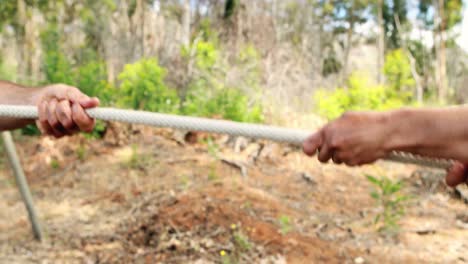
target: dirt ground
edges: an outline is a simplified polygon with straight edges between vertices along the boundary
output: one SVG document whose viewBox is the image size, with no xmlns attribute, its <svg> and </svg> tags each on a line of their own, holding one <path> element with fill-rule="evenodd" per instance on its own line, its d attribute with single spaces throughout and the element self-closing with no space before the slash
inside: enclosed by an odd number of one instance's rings
<svg viewBox="0 0 468 264">
<path fill-rule="evenodd" d="M 468 262 L 468 207 L 457 193 L 444 186 L 442 173 L 411 166 L 383 162 L 359 168 L 321 164 L 301 154 L 299 149 L 267 142 L 254 142 L 243 139 L 234 140 L 219 136 L 210 141 L 205 134 L 184 134 L 167 130 L 117 126 L 102 140 L 86 140 L 81 136 L 56 140 L 36 138 L 15 137 L 45 233 L 45 239 L 42 243 L 34 242 L 25 209 L 8 166 L 4 161 L 0 173 L 0 263 L 9 263 L 464 263 Z M 397 234 L 392 236 L 377 232 L 372 222 L 379 209 L 370 195 L 372 187 L 366 178 L 367 174 L 403 180 L 405 193 L 411 196 Z"/>
</svg>

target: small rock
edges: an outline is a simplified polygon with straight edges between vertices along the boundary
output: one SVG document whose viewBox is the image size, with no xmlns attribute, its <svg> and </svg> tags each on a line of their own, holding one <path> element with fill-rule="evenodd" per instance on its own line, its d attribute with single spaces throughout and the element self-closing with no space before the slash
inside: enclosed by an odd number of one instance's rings
<svg viewBox="0 0 468 264">
<path fill-rule="evenodd" d="M 456 187 L 456 191 L 460 196 L 465 203 L 468 203 L 468 185 L 464 184 L 461 184 Z"/>
<path fill-rule="evenodd" d="M 342 186 L 338 186 L 337 185 L 336 190 L 340 192 L 345 192 L 346 191 L 346 187 Z"/>
<path fill-rule="evenodd" d="M 300 172 L 300 177 L 308 183 L 313 185 L 317 184 L 317 183 L 310 174 L 306 172 L 302 172 L 301 174 Z"/>
<path fill-rule="evenodd" d="M 354 259 L 354 263 L 359 264 L 361 264 L 365 262 L 364 258 L 360 257 L 358 257 Z"/>
</svg>

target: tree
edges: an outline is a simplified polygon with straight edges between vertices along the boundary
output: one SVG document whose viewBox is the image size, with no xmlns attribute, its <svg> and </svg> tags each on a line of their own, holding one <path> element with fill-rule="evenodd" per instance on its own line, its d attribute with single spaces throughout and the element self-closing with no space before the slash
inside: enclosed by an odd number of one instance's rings
<svg viewBox="0 0 468 264">
<path fill-rule="evenodd" d="M 446 49 L 447 42 L 449 41 L 447 32 L 462 21 L 462 0 L 422 0 L 419 4 L 419 19 L 423 21 L 425 25 L 428 29 L 432 29 L 434 41 L 434 49 L 436 57 L 436 85 L 438 88 L 438 100 L 442 103 L 447 100 L 448 92 Z"/>
<path fill-rule="evenodd" d="M 384 62 L 385 52 L 385 38 L 384 19 L 383 15 L 384 1 L 382 0 L 377 0 L 377 13 L 378 35 L 378 64 L 377 62 L 378 70 L 377 79 L 379 84 L 382 84 L 384 81 L 383 73 L 382 72 L 385 61 Z"/>
<path fill-rule="evenodd" d="M 404 25 L 407 21 L 407 6 L 405 0 L 393 0 L 389 1 L 383 1 L 384 5 L 383 6 L 383 17 L 385 33 L 386 41 L 385 45 L 388 50 L 398 49 L 401 47 L 400 36 L 395 19 L 395 15 L 397 17 L 401 25 Z"/>
<path fill-rule="evenodd" d="M 334 1 L 334 12 L 335 20 L 339 24 L 335 27 L 334 31 L 336 35 L 340 35 L 345 34 L 345 41 L 343 41 L 344 50 L 343 65 L 341 77 L 341 83 L 347 78 L 348 72 L 348 68 L 349 56 L 353 43 L 353 36 L 355 32 L 355 28 L 360 24 L 366 23 L 368 15 L 370 0 L 352 0 L 350 1 Z"/>
</svg>

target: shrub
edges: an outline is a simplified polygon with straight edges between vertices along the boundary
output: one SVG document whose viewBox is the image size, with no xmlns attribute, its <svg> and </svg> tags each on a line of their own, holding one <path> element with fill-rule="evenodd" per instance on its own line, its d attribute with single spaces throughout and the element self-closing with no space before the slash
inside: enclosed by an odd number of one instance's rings
<svg viewBox="0 0 468 264">
<path fill-rule="evenodd" d="M 215 45 L 216 41 L 199 41 L 194 48 L 196 56 L 194 57 L 195 73 L 190 82 L 183 102 L 181 106 L 181 113 L 188 115 L 212 117 L 215 116 L 235 121 L 244 122 L 259 122 L 263 121 L 262 109 L 261 104 L 253 100 L 238 87 L 229 87 L 225 82 L 224 72 L 228 71 L 228 66 L 223 65 L 220 61 L 220 53 Z M 260 55 L 252 45 L 249 45 L 240 51 L 234 63 L 236 67 L 242 68 L 242 66 L 248 65 L 249 69 L 245 75 L 235 85 L 244 86 L 255 89 L 258 85 L 258 68 L 256 64 Z M 183 49 L 183 56 L 187 57 L 187 51 Z"/>
<path fill-rule="evenodd" d="M 383 86 L 371 84 L 368 78 L 364 75 L 358 73 L 354 73 L 349 77 L 347 88 L 338 88 L 333 91 L 319 90 L 315 95 L 315 100 L 319 114 L 329 119 L 334 119 L 338 117 L 343 113 L 347 111 L 353 110 L 357 111 L 362 110 L 386 110 L 400 107 L 407 104 L 411 104 L 411 101 L 403 94 L 393 92 L 390 88 Z"/>
<path fill-rule="evenodd" d="M 401 97 L 406 97 L 410 99 L 412 97 L 415 85 L 415 81 L 412 76 L 410 62 L 408 58 L 400 48 L 391 52 L 387 55 L 384 67 L 384 72 L 391 91 L 397 94 Z"/>
<path fill-rule="evenodd" d="M 218 116 L 230 120 L 242 122 L 259 122 L 263 121 L 262 109 L 261 105 L 253 103 L 249 103 L 249 98 L 240 91 L 240 90 L 232 88 L 225 88 L 215 92 L 213 94 L 209 94 L 205 91 L 199 90 L 191 91 L 182 107 L 182 113 L 188 115 L 211 117 Z"/>
<path fill-rule="evenodd" d="M 120 89 L 120 104 L 125 107 L 129 107 L 135 109 L 141 109 L 149 111 L 172 113 L 176 113 L 179 106 L 179 99 L 175 90 L 170 88 L 165 84 L 164 79 L 166 75 L 166 69 L 159 65 L 157 59 L 153 58 L 154 59 L 143 59 L 133 64 L 126 65 L 123 71 L 119 74 L 118 78 L 121 82 Z"/>
</svg>

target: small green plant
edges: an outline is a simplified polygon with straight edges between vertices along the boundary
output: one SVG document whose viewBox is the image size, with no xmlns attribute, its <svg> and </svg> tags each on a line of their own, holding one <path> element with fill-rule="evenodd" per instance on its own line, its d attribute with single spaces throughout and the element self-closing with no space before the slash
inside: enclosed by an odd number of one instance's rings
<svg viewBox="0 0 468 264">
<path fill-rule="evenodd" d="M 210 181 L 214 181 L 218 180 L 218 177 L 216 173 L 216 164 L 214 163 L 210 166 L 210 170 L 208 174 L 208 180 Z"/>
<path fill-rule="evenodd" d="M 133 144 L 131 148 L 131 153 L 127 161 L 126 165 L 131 169 L 144 169 L 146 165 L 149 161 L 149 156 L 145 155 L 142 155 L 139 150 L 137 145 L 135 144 Z"/>
<path fill-rule="evenodd" d="M 53 158 L 50 163 L 50 165 L 52 169 L 56 169 L 60 168 L 60 164 L 58 160 L 54 158 Z"/>
<path fill-rule="evenodd" d="M 246 236 L 240 231 L 238 231 L 233 234 L 234 241 L 236 246 L 242 251 L 246 251 L 250 250 L 252 246 L 247 236 Z"/>
<path fill-rule="evenodd" d="M 218 159 L 219 146 L 215 143 L 211 137 L 208 137 L 205 142 L 207 146 L 208 150 L 208 152 L 213 158 Z"/>
<path fill-rule="evenodd" d="M 187 175 L 183 175 L 181 178 L 181 182 L 183 189 L 187 189 L 189 186 L 191 182 L 190 181 L 190 177 Z"/>
<path fill-rule="evenodd" d="M 79 144 L 81 145 L 77 148 L 76 153 L 77 157 L 80 161 L 84 161 L 87 155 L 87 151 L 85 145 L 83 144 Z"/>
<path fill-rule="evenodd" d="M 234 261 L 231 257 L 225 250 L 221 250 L 220 253 L 221 259 L 221 263 L 224 264 L 232 264 L 236 263 Z"/>
<path fill-rule="evenodd" d="M 222 250 L 220 252 L 221 259 L 221 263 L 226 264 L 230 264 L 239 263 L 242 258 L 242 254 L 247 254 L 252 248 L 253 246 L 248 237 L 242 232 L 241 227 L 235 224 L 231 224 L 230 228 L 231 236 L 231 241 L 233 245 L 233 249 L 229 252 Z"/>
<path fill-rule="evenodd" d="M 292 226 L 291 221 L 289 217 L 290 216 L 283 215 L 281 216 L 280 216 L 278 220 L 280 225 L 280 228 L 281 232 L 283 235 L 288 233 L 292 230 Z"/>
<path fill-rule="evenodd" d="M 403 185 L 401 181 L 393 181 L 386 177 L 377 178 L 369 175 L 366 176 L 368 180 L 375 188 L 370 194 L 375 201 L 377 206 L 379 207 L 379 211 L 375 217 L 374 223 L 378 228 L 379 231 L 392 233 L 399 230 L 398 220 L 405 215 L 405 211 L 404 210 L 406 201 L 410 198 L 407 196 L 402 194 L 401 191 Z"/>
</svg>

